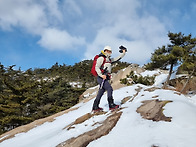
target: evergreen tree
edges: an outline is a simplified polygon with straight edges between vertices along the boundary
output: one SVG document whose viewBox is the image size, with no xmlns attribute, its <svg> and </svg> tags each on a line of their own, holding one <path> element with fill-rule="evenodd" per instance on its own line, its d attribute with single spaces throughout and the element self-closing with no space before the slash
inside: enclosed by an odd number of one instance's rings
<svg viewBox="0 0 196 147">
<path fill-rule="evenodd" d="M 187 53 L 186 51 L 186 53 L 183 57 L 183 59 L 182 57 L 183 62 L 181 66 L 179 68 L 184 71 L 187 71 L 189 76 L 186 82 L 181 91 L 182 92 L 183 92 L 186 86 L 190 80 L 192 76 L 196 76 L 196 50 L 194 42 L 196 42 L 196 38 L 195 38 L 193 39 L 192 40 L 193 44 L 190 50 L 189 49 Z"/>
<path fill-rule="evenodd" d="M 146 65 L 146 68 L 151 70 L 156 68 L 167 69 L 168 65 L 169 67 L 170 65 L 169 74 L 165 83 L 163 87 L 166 87 L 168 83 L 172 73 L 173 69 L 174 66 L 180 64 L 186 63 L 190 58 L 189 56 L 193 49 L 195 48 L 196 42 L 195 38 L 192 38 L 191 34 L 187 36 L 186 36 L 180 32 L 181 33 L 173 33 L 169 32 L 168 35 L 169 39 L 171 44 L 170 44 L 166 46 L 158 47 L 152 55 L 151 60 L 151 62 Z M 194 58 L 193 60 L 195 60 Z"/>
</svg>

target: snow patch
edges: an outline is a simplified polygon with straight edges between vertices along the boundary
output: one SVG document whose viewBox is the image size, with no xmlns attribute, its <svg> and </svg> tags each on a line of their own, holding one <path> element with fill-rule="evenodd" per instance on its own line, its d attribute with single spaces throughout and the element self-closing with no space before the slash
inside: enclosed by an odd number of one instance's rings
<svg viewBox="0 0 196 147">
<path fill-rule="evenodd" d="M 158 87 L 162 87 L 163 83 L 166 81 L 168 74 L 161 74 L 155 77 L 155 81 L 154 86 Z"/>
<path fill-rule="evenodd" d="M 80 82 L 69 82 L 70 85 L 75 88 L 77 87 L 78 88 L 82 88 L 82 83 Z"/>
<path fill-rule="evenodd" d="M 147 76 L 151 76 L 158 75 L 162 72 L 160 70 L 156 70 L 152 71 L 146 70 L 146 71 L 141 73 L 141 74 L 143 77 Z"/>
</svg>

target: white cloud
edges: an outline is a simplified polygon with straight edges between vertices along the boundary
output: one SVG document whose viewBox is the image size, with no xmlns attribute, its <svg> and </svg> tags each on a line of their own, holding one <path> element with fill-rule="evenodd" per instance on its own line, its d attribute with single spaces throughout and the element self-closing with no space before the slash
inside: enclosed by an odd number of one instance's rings
<svg viewBox="0 0 196 147">
<path fill-rule="evenodd" d="M 73 37 L 64 30 L 60 30 L 53 28 L 47 28 L 42 34 L 41 39 L 38 43 L 42 46 L 48 49 L 53 50 L 59 50 L 74 49 L 74 46 L 81 45 L 83 45 L 85 42 L 84 38 L 78 37 Z"/>
<path fill-rule="evenodd" d="M 164 23 L 160 22 L 158 18 L 142 9 L 142 1 L 134 0 L 98 0 L 100 1 L 84 0 L 79 1 L 73 0 L 66 0 L 64 1 L 54 0 L 0 0 L 0 28 L 4 30 L 10 30 L 14 27 L 24 28 L 29 33 L 40 36 L 39 45 L 50 50 L 66 50 L 72 48 L 77 48 L 82 45 L 87 47 L 84 53 L 84 58 L 90 59 L 96 54 L 100 52 L 105 45 L 110 45 L 114 50 L 114 56 L 118 55 L 118 46 L 124 45 L 129 49 L 126 58 L 125 56 L 126 61 L 132 62 L 143 63 L 149 59 L 153 50 L 159 46 L 165 44 L 167 41 L 167 31 Z"/>
<path fill-rule="evenodd" d="M 67 29 L 59 29 L 62 25 L 63 21 L 63 15 L 60 10 L 58 6 L 59 6 L 58 0 L 42 0 L 38 1 L 26 0 L 7 0 L 5 1 L 0 1 L 0 27 L 4 30 L 9 30 L 11 31 L 13 27 L 19 27 L 24 29 L 29 33 L 31 34 L 40 36 L 41 38 L 38 42 L 41 46 L 46 48 L 50 50 L 63 50 L 70 49 L 70 47 L 74 47 L 76 45 L 80 45 L 84 44 L 85 40 L 83 37 L 76 37 L 70 34 L 65 30 Z"/>
<path fill-rule="evenodd" d="M 66 9 L 68 9 L 68 11 L 66 12 L 68 12 L 72 15 L 79 14 L 77 15 L 82 15 L 82 13 L 81 8 L 76 4 L 78 3 L 73 0 L 67 0 L 63 2 L 65 3 L 63 4 Z"/>
<path fill-rule="evenodd" d="M 63 15 L 60 10 L 59 7 L 59 0 L 42 0 L 43 2 L 42 6 L 45 6 L 45 8 L 47 11 L 46 13 L 49 18 L 50 16 L 53 22 L 55 20 L 61 22 L 63 21 Z"/>
<path fill-rule="evenodd" d="M 121 45 L 127 46 L 128 50 L 127 54 L 124 59 L 129 62 L 133 62 L 143 64 L 150 59 L 152 53 L 157 47 L 162 45 L 168 42 L 167 31 L 164 24 L 159 21 L 159 19 L 149 14 L 145 14 L 144 16 L 140 16 L 136 13 L 138 8 L 140 8 L 140 4 L 136 0 L 129 1 L 125 0 L 125 1 L 117 1 L 117 3 L 114 2 L 109 4 L 108 0 L 104 6 L 107 12 L 105 16 L 105 11 L 102 15 L 103 19 L 108 20 L 107 23 L 103 21 L 103 25 L 97 30 L 97 34 L 93 42 L 91 42 L 88 46 L 85 54 L 85 58 L 93 58 L 93 56 L 101 51 L 105 45 L 110 45 L 113 49 L 113 56 L 118 56 L 118 47 Z M 114 10 L 118 12 L 113 13 Z M 124 7 L 119 7 L 122 5 Z"/>
<path fill-rule="evenodd" d="M 10 30 L 13 28 L 11 27 L 20 27 L 24 28 L 29 32 L 35 34 L 37 34 L 42 28 L 47 27 L 47 20 L 43 9 L 40 5 L 33 3 L 29 0 L 8 0 L 4 1 L 1 1 L 0 4 L 0 26 L 3 28 L 1 29 Z"/>
</svg>

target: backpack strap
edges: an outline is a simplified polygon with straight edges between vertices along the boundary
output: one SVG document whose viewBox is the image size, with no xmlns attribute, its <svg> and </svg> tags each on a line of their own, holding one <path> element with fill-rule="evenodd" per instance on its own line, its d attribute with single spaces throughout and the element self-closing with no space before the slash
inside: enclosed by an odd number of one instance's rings
<svg viewBox="0 0 196 147">
<path fill-rule="evenodd" d="M 106 56 L 102 54 L 99 54 L 99 57 L 103 57 L 104 59 L 104 60 L 100 68 L 103 74 L 103 71 L 102 71 L 104 67 L 104 65 L 106 62 Z"/>
</svg>

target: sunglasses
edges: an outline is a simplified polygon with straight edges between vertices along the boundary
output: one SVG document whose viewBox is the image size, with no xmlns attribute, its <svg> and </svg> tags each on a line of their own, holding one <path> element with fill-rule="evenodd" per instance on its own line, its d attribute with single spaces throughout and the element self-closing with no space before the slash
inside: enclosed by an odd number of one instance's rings
<svg viewBox="0 0 196 147">
<path fill-rule="evenodd" d="M 112 51 L 108 50 L 104 50 L 110 53 L 112 53 Z"/>
</svg>

